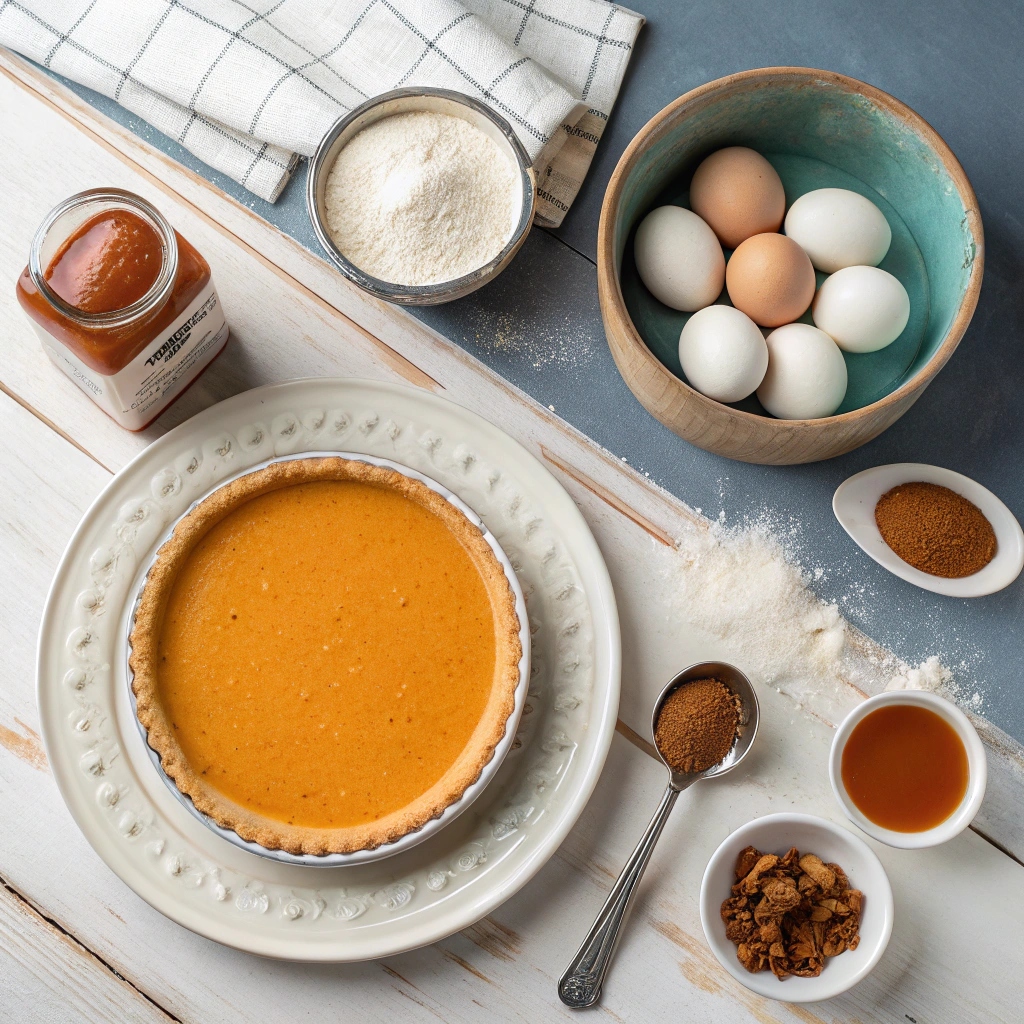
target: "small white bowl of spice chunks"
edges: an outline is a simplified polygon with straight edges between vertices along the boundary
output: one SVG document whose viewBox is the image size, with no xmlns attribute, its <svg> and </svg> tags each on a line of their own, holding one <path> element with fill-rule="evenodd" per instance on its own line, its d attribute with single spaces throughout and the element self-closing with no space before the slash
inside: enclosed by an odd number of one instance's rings
<svg viewBox="0 0 1024 1024">
<path fill-rule="evenodd" d="M 704 873 L 700 896 L 701 921 L 708 943 L 719 962 L 740 984 L 765 997 L 792 1003 L 817 1002 L 843 993 L 867 976 L 883 954 L 892 932 L 894 911 L 891 886 L 879 859 L 860 838 L 836 823 L 807 814 L 781 813 L 757 818 L 733 832 L 714 853 Z"/>
<path fill-rule="evenodd" d="M 833 509 L 839 523 L 867 555 L 895 575 L 923 589 L 954 598 L 982 597 L 1011 585 L 1024 568 L 1024 532 L 1010 509 L 993 493 L 973 479 L 945 468 L 926 464 L 900 463 L 874 467 L 850 477 L 834 492 Z"/>
</svg>

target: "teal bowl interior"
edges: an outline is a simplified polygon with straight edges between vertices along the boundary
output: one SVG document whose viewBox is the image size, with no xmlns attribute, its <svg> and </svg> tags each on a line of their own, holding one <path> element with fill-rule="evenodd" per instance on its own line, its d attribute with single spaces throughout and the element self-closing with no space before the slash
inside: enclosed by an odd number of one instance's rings
<svg viewBox="0 0 1024 1024">
<path fill-rule="evenodd" d="M 684 380 L 677 349 L 679 334 L 689 315 L 660 304 L 641 284 L 633 259 L 633 238 L 637 225 L 650 210 L 667 203 L 687 207 L 690 178 L 703 157 L 724 146 L 743 145 L 761 152 L 777 170 L 785 187 L 787 207 L 803 193 L 828 186 L 849 189 L 866 196 L 880 208 L 892 228 L 892 245 L 880 266 L 898 278 L 907 289 L 912 307 L 909 322 L 897 341 L 877 353 L 844 354 L 850 379 L 840 414 L 873 404 L 911 380 L 934 356 L 948 333 L 967 291 L 977 247 L 963 200 L 949 169 L 924 135 L 885 105 L 830 79 L 806 73 L 737 81 L 709 94 L 682 118 L 668 119 L 661 132 L 655 134 L 623 185 L 615 229 L 622 294 L 631 319 L 649 349 L 670 371 Z M 733 406 L 767 416 L 755 396 Z M 718 302 L 729 302 L 724 290 Z M 801 320 L 811 323 L 809 311 Z"/>
</svg>

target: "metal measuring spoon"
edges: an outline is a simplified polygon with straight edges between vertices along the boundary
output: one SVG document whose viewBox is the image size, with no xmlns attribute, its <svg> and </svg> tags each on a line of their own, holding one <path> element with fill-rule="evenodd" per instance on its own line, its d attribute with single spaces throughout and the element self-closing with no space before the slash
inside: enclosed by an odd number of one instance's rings
<svg viewBox="0 0 1024 1024">
<path fill-rule="evenodd" d="M 666 699 L 682 684 L 709 677 L 719 679 L 740 698 L 741 705 L 739 730 L 729 754 L 715 766 L 699 773 L 680 773 L 673 771 L 659 749 L 659 755 L 670 771 L 670 778 L 660 805 L 642 838 L 627 862 L 586 938 L 559 982 L 558 989 L 560 1000 L 569 1007 L 580 1009 L 594 1005 L 599 999 L 603 982 L 616 947 L 622 925 L 631 908 L 636 889 L 679 794 L 698 780 L 719 777 L 736 767 L 747 754 L 756 736 L 759 714 L 758 702 L 752 685 L 744 674 L 732 666 L 717 662 L 707 662 L 694 665 L 676 675 L 661 693 L 655 705 L 651 730 L 655 732 L 659 714 Z"/>
</svg>

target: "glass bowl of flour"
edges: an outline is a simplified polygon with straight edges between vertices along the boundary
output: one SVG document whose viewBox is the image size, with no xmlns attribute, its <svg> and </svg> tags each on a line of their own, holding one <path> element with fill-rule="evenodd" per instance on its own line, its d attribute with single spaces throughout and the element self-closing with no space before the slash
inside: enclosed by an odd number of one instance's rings
<svg viewBox="0 0 1024 1024">
<path fill-rule="evenodd" d="M 484 103 L 461 93 L 440 89 L 400 89 L 377 96 L 338 120 L 324 138 L 310 164 L 307 186 L 307 204 L 314 231 L 327 254 L 346 278 L 378 298 L 407 305 L 435 305 L 463 297 L 493 279 L 509 263 L 529 233 L 535 210 L 535 180 L 526 151 L 507 122 Z"/>
</svg>

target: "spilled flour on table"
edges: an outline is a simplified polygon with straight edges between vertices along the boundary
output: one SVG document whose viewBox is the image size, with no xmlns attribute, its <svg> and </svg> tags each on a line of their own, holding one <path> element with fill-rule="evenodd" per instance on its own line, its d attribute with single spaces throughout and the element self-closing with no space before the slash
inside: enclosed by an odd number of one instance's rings
<svg viewBox="0 0 1024 1024">
<path fill-rule="evenodd" d="M 942 663 L 938 657 L 933 655 L 915 668 L 906 666 L 905 670 L 893 677 L 886 685 L 885 690 L 924 690 L 940 694 L 958 703 L 965 709 L 979 714 L 983 713 L 984 703 L 982 695 L 978 692 L 969 693 L 955 678 L 953 671 Z"/>
<path fill-rule="evenodd" d="M 722 520 L 710 522 L 707 529 L 695 525 L 678 538 L 676 550 L 660 546 L 662 584 L 669 616 L 721 641 L 737 661 L 750 667 L 761 681 L 836 724 L 862 696 L 888 689 L 926 689 L 943 695 L 978 713 L 982 708 L 982 696 L 963 692 L 949 669 L 933 656 L 915 668 L 873 642 L 846 621 L 836 604 L 821 600 L 810 587 L 824 572 L 820 569 L 811 572 L 801 566 L 792 544 L 786 542 L 787 532 L 766 520 L 730 528 Z"/>
<path fill-rule="evenodd" d="M 474 340 L 483 347 L 497 354 L 508 355 L 527 362 L 531 368 L 537 370 L 551 366 L 579 369 L 591 362 L 596 354 L 592 329 L 576 315 L 566 313 L 561 322 L 541 318 L 518 309 L 515 314 L 479 309 L 471 319 Z"/>
</svg>

